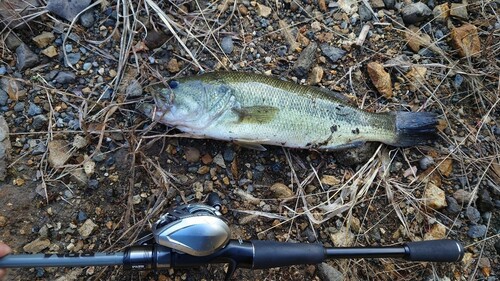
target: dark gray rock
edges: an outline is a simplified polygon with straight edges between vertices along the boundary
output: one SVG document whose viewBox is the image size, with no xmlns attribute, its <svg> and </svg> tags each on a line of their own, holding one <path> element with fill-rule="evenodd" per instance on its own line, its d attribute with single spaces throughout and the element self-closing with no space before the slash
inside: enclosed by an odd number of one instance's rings
<svg viewBox="0 0 500 281">
<path fill-rule="evenodd" d="M 484 189 L 483 189 L 479 191 L 478 196 L 476 203 L 480 211 L 481 210 L 483 212 L 488 212 L 493 210 L 494 208 L 494 204 L 488 190 Z"/>
<path fill-rule="evenodd" d="M 13 32 L 8 32 L 8 34 L 6 38 L 4 39 L 6 45 L 9 50 L 14 51 L 22 44 L 23 44 L 22 40 L 20 40 L 18 36 Z"/>
<path fill-rule="evenodd" d="M 90 11 L 87 11 L 80 16 L 80 24 L 85 27 L 88 28 L 92 27 L 94 23 L 95 19 L 94 18 L 94 14 L 92 10 L 88 10 Z"/>
<path fill-rule="evenodd" d="M 1 65 L 0 68 L 0 75 L 5 75 L 7 71 L 7 67 L 6 69 L 5 65 Z"/>
<path fill-rule="evenodd" d="M 368 21 L 372 19 L 372 14 L 368 7 L 367 8 L 364 4 L 359 6 L 359 11 L 360 19 L 363 21 Z"/>
<path fill-rule="evenodd" d="M 25 44 L 23 43 L 16 49 L 17 61 L 16 65 L 17 69 L 21 71 L 27 68 L 33 67 L 34 66 L 38 63 L 39 59 L 37 55 Z"/>
<path fill-rule="evenodd" d="M 43 128 L 47 123 L 48 120 L 46 116 L 42 114 L 40 114 L 35 116 L 34 115 L 32 122 L 32 127 L 37 130 L 39 130 Z"/>
<path fill-rule="evenodd" d="M 468 236 L 472 238 L 478 238 L 482 237 L 486 234 L 487 230 L 487 227 L 484 225 L 472 225 L 469 229 L 467 233 Z"/>
<path fill-rule="evenodd" d="M 317 43 L 313 42 L 312 42 L 302 51 L 297 60 L 294 64 L 292 68 L 292 71 L 296 77 L 301 78 L 306 78 L 312 65 L 314 61 L 317 47 Z"/>
<path fill-rule="evenodd" d="M 34 116 L 42 113 L 42 109 L 37 105 L 33 103 L 29 103 L 28 112 L 27 111 L 28 116 Z"/>
<path fill-rule="evenodd" d="M 74 82 L 76 78 L 76 76 L 74 73 L 65 71 L 61 71 L 55 76 L 54 80 L 58 83 L 62 84 L 66 84 Z"/>
<path fill-rule="evenodd" d="M 231 36 L 227 36 L 223 38 L 222 37 L 221 46 L 221 47 L 224 53 L 227 54 L 231 54 L 234 49 L 234 44 L 233 40 Z"/>
<path fill-rule="evenodd" d="M 85 222 L 83 221 L 87 220 L 88 216 L 87 215 L 84 211 L 79 211 L 77 215 L 77 220 L 80 222 Z"/>
<path fill-rule="evenodd" d="M 19 102 L 15 104 L 13 109 L 14 109 L 15 112 L 20 112 L 24 111 L 25 103 L 23 102 Z"/>
<path fill-rule="evenodd" d="M 85 62 L 87 63 L 84 63 L 82 69 L 85 71 L 87 71 L 91 69 L 92 65 L 93 64 L 89 62 Z"/>
<path fill-rule="evenodd" d="M 468 206 L 466 210 L 466 215 L 469 220 L 472 224 L 475 224 L 479 222 L 481 218 L 481 215 L 479 211 L 475 208 L 471 206 Z"/>
<path fill-rule="evenodd" d="M 452 214 L 457 214 L 461 211 L 462 207 L 460 206 L 455 198 L 451 197 L 446 197 L 447 205 L 447 211 L 451 213 Z"/>
<path fill-rule="evenodd" d="M 342 273 L 333 267 L 326 263 L 322 263 L 318 265 L 318 274 L 323 281 L 340 281 L 344 280 L 344 277 Z"/>
<path fill-rule="evenodd" d="M 79 13 L 89 6 L 92 0 L 80 0 L 76 1 L 58 0 L 48 0 L 46 8 L 50 12 L 67 20 L 71 22 Z"/>
<path fill-rule="evenodd" d="M 498 136 L 500 136 L 500 126 L 494 125 L 492 128 L 493 135 L 494 134 Z"/>
<path fill-rule="evenodd" d="M 31 154 L 34 155 L 39 155 L 43 154 L 47 151 L 47 147 L 46 146 L 43 142 L 39 142 L 32 151 Z M 46 118 L 45 116 L 45 120 L 47 120 Z M 42 128 L 40 126 L 40 128 L 38 130 Z"/>
<path fill-rule="evenodd" d="M 328 58 L 333 62 L 335 62 L 342 58 L 346 53 L 345 51 L 339 48 L 328 45 L 330 44 L 324 43 L 320 45 L 321 52 Z"/>
<path fill-rule="evenodd" d="M 232 162 L 234 158 L 234 150 L 232 148 L 228 148 L 224 150 L 223 155 L 223 159 L 227 162 Z"/>
<path fill-rule="evenodd" d="M 413 24 L 418 23 L 424 20 L 428 17 L 432 15 L 432 10 L 425 4 L 421 2 L 416 2 L 418 3 L 412 3 L 408 5 L 406 5 L 402 8 L 401 13 L 404 23 L 409 24 Z"/>
<path fill-rule="evenodd" d="M 394 9 L 396 4 L 396 0 L 383 0 L 384 3 L 386 8 L 389 9 Z"/>
<path fill-rule="evenodd" d="M 0 89 L 0 106 L 4 106 L 8 104 L 7 103 L 9 97 L 7 93 L 8 92 L 6 92 L 2 89 Z"/>
</svg>

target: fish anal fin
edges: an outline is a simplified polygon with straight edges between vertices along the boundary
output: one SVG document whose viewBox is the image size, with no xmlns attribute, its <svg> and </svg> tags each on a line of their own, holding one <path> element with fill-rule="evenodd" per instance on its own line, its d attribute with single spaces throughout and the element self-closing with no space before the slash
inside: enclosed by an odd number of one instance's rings
<svg viewBox="0 0 500 281">
<path fill-rule="evenodd" d="M 271 106 L 250 106 L 246 107 L 236 108 L 231 109 L 237 114 L 238 114 L 239 118 L 238 123 L 259 123 L 261 124 L 271 122 L 279 111 L 279 108 Z"/>
</svg>

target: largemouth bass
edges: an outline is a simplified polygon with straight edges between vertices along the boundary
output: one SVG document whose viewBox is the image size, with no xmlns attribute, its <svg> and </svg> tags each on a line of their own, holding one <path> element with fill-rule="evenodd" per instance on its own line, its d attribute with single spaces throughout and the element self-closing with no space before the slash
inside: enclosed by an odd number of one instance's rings
<svg viewBox="0 0 500 281">
<path fill-rule="evenodd" d="M 155 101 L 155 108 L 149 112 L 155 120 L 174 127 L 197 138 L 207 138 L 237 142 L 243 146 L 263 150 L 262 144 L 275 145 L 296 148 L 327 150 L 345 149 L 358 146 L 368 141 L 382 142 L 389 145 L 401 147 L 417 145 L 424 143 L 435 137 L 437 118 L 432 112 L 400 112 L 370 113 L 354 107 L 337 98 L 329 91 L 314 87 L 300 85 L 263 75 L 238 72 L 215 72 L 169 81 L 169 88 L 163 87 L 155 88 L 151 91 Z"/>
</svg>

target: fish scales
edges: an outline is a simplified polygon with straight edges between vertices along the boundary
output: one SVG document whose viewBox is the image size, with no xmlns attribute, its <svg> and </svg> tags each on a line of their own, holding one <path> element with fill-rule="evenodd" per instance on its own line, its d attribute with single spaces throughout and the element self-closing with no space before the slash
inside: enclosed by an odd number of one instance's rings
<svg viewBox="0 0 500 281">
<path fill-rule="evenodd" d="M 241 143 L 268 144 L 299 148 L 322 149 L 335 149 L 351 147 L 367 141 L 376 141 L 398 146 L 400 144 L 406 145 L 412 141 L 401 138 L 405 128 L 398 128 L 398 124 L 402 122 L 396 113 L 370 113 L 351 106 L 336 98 L 333 94 L 319 88 L 304 86 L 262 75 L 233 72 L 216 72 L 197 76 L 182 78 L 170 83 L 171 89 L 161 89 L 154 94 L 157 108 L 155 118 L 159 121 L 176 127 L 195 136 L 234 141 Z M 418 117 L 425 117 L 425 124 L 410 124 L 427 133 L 431 133 L 433 119 L 427 114 L 421 116 L 417 113 L 411 113 L 416 115 L 405 116 L 405 120 Z M 414 140 L 423 141 L 413 135 Z M 417 136 L 423 133 L 418 131 Z M 413 128 L 410 133 L 415 133 Z"/>
</svg>

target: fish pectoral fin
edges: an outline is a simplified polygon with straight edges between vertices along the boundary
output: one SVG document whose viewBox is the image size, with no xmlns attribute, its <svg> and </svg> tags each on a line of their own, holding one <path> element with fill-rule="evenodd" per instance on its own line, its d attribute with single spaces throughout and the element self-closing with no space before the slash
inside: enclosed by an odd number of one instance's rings
<svg viewBox="0 0 500 281">
<path fill-rule="evenodd" d="M 233 142 L 242 147 L 254 150 L 260 151 L 264 151 L 268 150 L 257 141 L 255 140 L 247 140 L 235 139 L 237 140 L 233 140 Z"/>
<path fill-rule="evenodd" d="M 351 149 L 358 148 L 365 144 L 367 142 L 363 141 L 353 141 L 353 142 L 336 146 L 335 147 L 331 147 L 326 150 L 330 151 L 333 151 Z"/>
<path fill-rule="evenodd" d="M 232 108 L 232 109 L 239 117 L 238 123 L 261 123 L 259 124 L 271 122 L 279 111 L 279 108 L 271 106 L 248 106 L 250 107 Z"/>
</svg>

